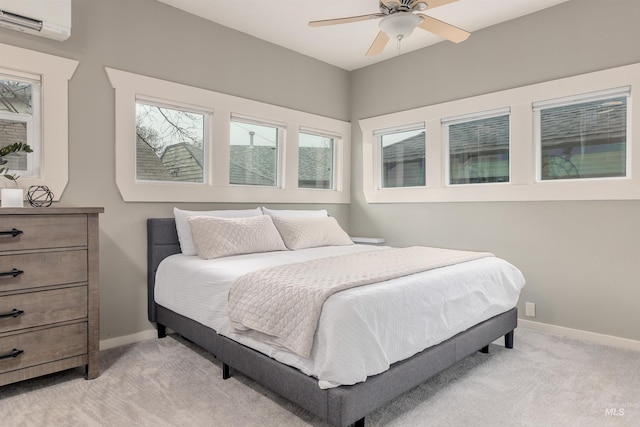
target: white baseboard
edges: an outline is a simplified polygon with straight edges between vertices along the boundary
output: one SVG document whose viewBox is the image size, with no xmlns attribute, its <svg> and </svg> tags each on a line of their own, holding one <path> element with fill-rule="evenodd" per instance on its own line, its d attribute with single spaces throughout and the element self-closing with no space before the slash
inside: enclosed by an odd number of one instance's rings
<svg viewBox="0 0 640 427">
<path fill-rule="evenodd" d="M 100 350 L 104 350 L 108 349 L 141 341 L 157 338 L 157 331 L 154 329 L 147 330 L 132 334 L 103 340 L 100 341 Z"/>
<path fill-rule="evenodd" d="M 596 344 L 605 345 L 632 350 L 636 351 L 640 351 L 640 341 L 632 340 L 618 337 L 569 328 L 548 324 L 522 319 L 518 319 L 518 326 L 521 327 L 549 333 L 555 335 L 564 336 L 570 338 L 591 342 Z"/>
<path fill-rule="evenodd" d="M 631 340 L 619 337 L 601 334 L 543 323 L 522 319 L 518 319 L 518 326 L 521 327 L 544 332 L 552 334 L 586 341 L 601 345 L 605 345 L 637 351 L 640 351 L 640 341 Z M 145 340 L 157 338 L 157 332 L 154 328 L 133 334 L 102 340 L 100 342 L 100 350 L 104 350 Z M 167 333 L 172 332 L 167 329 Z"/>
</svg>

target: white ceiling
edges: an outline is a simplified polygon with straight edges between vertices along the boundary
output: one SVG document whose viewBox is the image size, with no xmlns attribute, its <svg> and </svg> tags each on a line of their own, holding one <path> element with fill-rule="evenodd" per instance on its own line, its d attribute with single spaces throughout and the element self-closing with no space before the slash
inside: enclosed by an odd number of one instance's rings
<svg viewBox="0 0 640 427">
<path fill-rule="evenodd" d="M 352 23 L 312 28 L 307 25 L 309 21 L 379 13 L 378 0 L 244 0 L 240 1 L 218 0 L 158 0 L 167 4 L 217 23 L 347 70 L 353 70 L 399 55 L 396 41 L 390 41 L 382 53 L 372 58 L 364 57 L 378 32 L 378 20 L 370 20 Z M 569 0 L 457 0 L 459 1 L 425 11 L 429 15 L 471 32 L 487 27 L 559 4 Z M 402 53 L 416 50 L 442 41 L 444 39 L 417 28 L 411 36 L 402 41 L 400 48 Z"/>
</svg>

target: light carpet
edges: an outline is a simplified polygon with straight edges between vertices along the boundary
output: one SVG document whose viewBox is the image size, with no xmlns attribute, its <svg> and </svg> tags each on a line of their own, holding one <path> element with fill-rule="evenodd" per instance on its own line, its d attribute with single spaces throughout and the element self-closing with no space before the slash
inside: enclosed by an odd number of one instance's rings
<svg viewBox="0 0 640 427">
<path fill-rule="evenodd" d="M 367 426 L 640 426 L 640 353 L 568 339 L 520 327 L 516 332 L 515 348 L 511 351 L 492 343 L 489 354 L 476 353 L 420 386 L 384 406 L 366 418 Z M 171 337 L 146 341 L 104 351 L 102 355 L 102 372 L 99 378 L 89 381 L 83 379 L 82 370 L 76 369 L 40 378 L 0 387 L 0 423 L 4 426 L 273 426 L 321 426 L 326 425 L 312 415 L 234 371 L 230 380 L 222 381 L 221 364 L 203 350 L 179 337 Z"/>
</svg>

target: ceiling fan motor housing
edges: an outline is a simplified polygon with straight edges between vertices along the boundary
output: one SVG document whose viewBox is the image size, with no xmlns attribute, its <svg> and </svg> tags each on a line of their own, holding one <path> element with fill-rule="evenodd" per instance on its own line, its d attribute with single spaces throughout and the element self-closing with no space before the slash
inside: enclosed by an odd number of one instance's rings
<svg viewBox="0 0 640 427">
<path fill-rule="evenodd" d="M 400 0 L 396 1 L 388 1 L 386 2 L 380 1 L 380 10 L 383 14 L 388 15 L 393 14 L 399 12 L 406 12 L 421 11 L 426 10 L 428 6 L 427 2 L 422 1 L 410 0 Z"/>
</svg>

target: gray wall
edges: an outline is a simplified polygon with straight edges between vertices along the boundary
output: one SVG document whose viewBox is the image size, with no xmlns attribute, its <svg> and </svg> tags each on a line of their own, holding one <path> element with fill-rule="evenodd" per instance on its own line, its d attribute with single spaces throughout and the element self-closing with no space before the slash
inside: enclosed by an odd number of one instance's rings
<svg viewBox="0 0 640 427">
<path fill-rule="evenodd" d="M 343 120 L 349 120 L 349 76 L 348 72 L 182 12 L 154 0 L 72 0 L 72 35 L 67 41 L 59 42 L 0 29 L 0 42 L 16 46 L 79 60 L 79 65 L 69 85 L 70 160 L 68 185 L 59 206 L 105 206 L 100 225 L 101 295 L 101 339 L 123 336 L 150 329 L 146 316 L 146 218 L 172 216 L 173 203 L 123 203 L 115 183 L 114 112 L 114 94 L 104 70 L 105 66 L 200 87 Z M 187 209 L 248 208 L 258 204 L 222 205 L 209 202 L 178 205 Z M 326 207 L 344 226 L 348 226 L 348 204 Z"/>
<path fill-rule="evenodd" d="M 145 219 L 154 216 L 172 216 L 172 203 L 123 203 L 115 184 L 114 119 L 114 94 L 103 68 L 107 66 L 353 122 L 353 183 L 352 204 L 327 207 L 352 234 L 385 236 L 392 245 L 420 244 L 490 250 L 520 266 L 528 280 L 521 300 L 538 303 L 537 321 L 640 340 L 638 302 L 640 269 L 636 247 L 640 237 L 640 202 L 584 202 L 366 204 L 361 193 L 361 136 L 357 123 L 358 119 L 622 65 L 640 62 L 640 50 L 633 48 L 640 35 L 635 19 L 640 15 L 640 4 L 635 0 L 612 0 L 604 8 L 599 0 L 573 0 L 554 8 L 477 32 L 461 45 L 443 43 L 350 73 L 187 14 L 152 0 L 73 0 L 73 36 L 63 43 L 0 29 L 0 42 L 79 60 L 80 64 L 70 84 L 70 181 L 60 203 L 69 206 L 104 206 L 106 211 L 101 217 L 101 335 L 103 339 L 136 333 L 151 328 L 146 319 L 146 272 Z M 206 202 L 179 206 L 189 209 L 242 208 L 256 205 L 224 205 Z M 396 85 L 389 84 L 389 76 L 411 76 Z"/>
<path fill-rule="evenodd" d="M 639 62 L 640 52 L 635 46 L 640 37 L 637 19 L 640 15 L 640 3 L 636 0 L 614 0 L 605 3 L 597 0 L 573 0 L 552 8 L 474 33 L 463 44 L 442 43 L 352 72 L 353 181 L 350 230 L 353 234 L 384 236 L 393 246 L 418 244 L 492 251 L 517 265 L 523 272 L 528 282 L 522 293 L 519 305 L 520 317 L 524 317 L 524 301 L 535 302 L 537 310 L 535 321 L 631 339 L 640 340 L 640 285 L 640 267 L 638 245 L 640 238 L 640 201 L 525 202 L 380 204 L 367 204 L 362 194 L 362 137 L 357 124 L 359 119 Z M 388 79 L 406 75 L 406 81 L 390 85 Z"/>
</svg>

